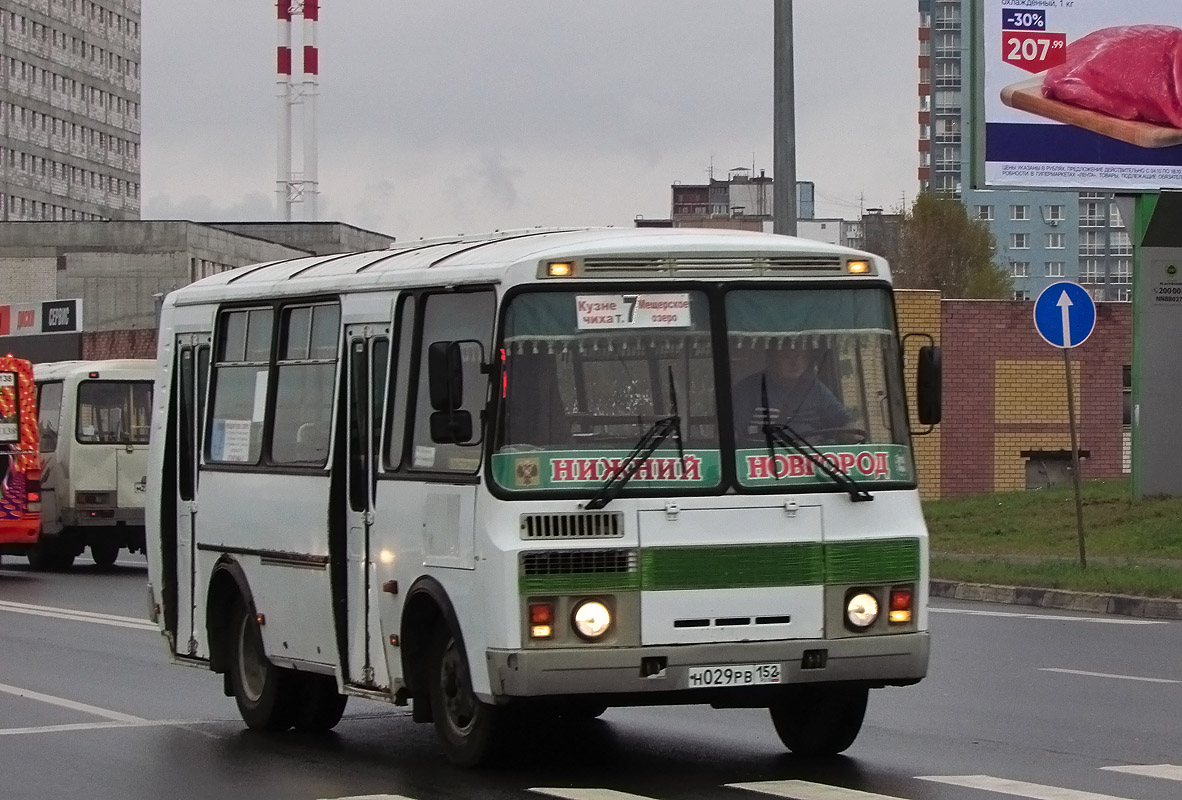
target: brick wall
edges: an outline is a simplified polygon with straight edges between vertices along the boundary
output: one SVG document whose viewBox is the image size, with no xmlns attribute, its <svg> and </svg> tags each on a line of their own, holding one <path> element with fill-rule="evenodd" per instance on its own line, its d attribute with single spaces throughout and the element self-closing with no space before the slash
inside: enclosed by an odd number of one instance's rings
<svg viewBox="0 0 1182 800">
<path fill-rule="evenodd" d="M 905 336 L 911 333 L 924 333 L 930 335 L 938 346 L 941 342 L 942 313 L 940 293 L 936 291 L 900 290 L 896 295 L 896 307 L 901 335 Z M 933 499 L 941 496 L 941 442 L 943 426 L 938 424 L 929 434 L 913 436 L 913 442 L 920 493 L 923 499 Z M 909 401 L 912 430 L 918 432 L 925 428 L 916 421 L 915 366 L 918 362 L 919 347 L 930 343 L 920 337 L 913 337 L 905 342 L 904 356 L 907 369 L 905 378 Z"/>
<path fill-rule="evenodd" d="M 1031 451 L 1070 451 L 1070 431 L 1066 400 L 1065 370 L 1062 351 L 1044 342 L 1033 326 L 1031 302 L 948 300 L 942 302 L 944 401 L 940 489 L 942 497 L 1025 488 L 1026 456 Z M 1079 449 L 1090 454 L 1080 466 L 1083 478 L 1122 477 L 1123 424 L 1122 366 L 1132 363 L 1131 304 L 1103 303 L 1098 306 L 1096 327 L 1089 340 L 1071 351 Z"/>
<path fill-rule="evenodd" d="M 153 329 L 132 329 L 128 330 L 96 331 L 84 332 L 82 347 L 84 360 L 114 359 L 121 358 L 156 358 L 157 331 Z"/>
</svg>

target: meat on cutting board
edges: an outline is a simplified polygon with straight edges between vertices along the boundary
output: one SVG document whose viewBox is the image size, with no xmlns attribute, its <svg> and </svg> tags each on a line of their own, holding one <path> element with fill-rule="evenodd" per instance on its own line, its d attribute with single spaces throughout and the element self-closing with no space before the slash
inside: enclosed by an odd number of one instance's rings
<svg viewBox="0 0 1182 800">
<path fill-rule="evenodd" d="M 1182 28 L 1162 25 L 1135 25 L 1104 28 L 1082 37 L 1068 46 L 1066 63 L 1048 70 L 1043 81 L 1043 96 L 1069 104 L 1098 111 L 1121 119 L 1139 120 L 1182 129 Z"/>
</svg>

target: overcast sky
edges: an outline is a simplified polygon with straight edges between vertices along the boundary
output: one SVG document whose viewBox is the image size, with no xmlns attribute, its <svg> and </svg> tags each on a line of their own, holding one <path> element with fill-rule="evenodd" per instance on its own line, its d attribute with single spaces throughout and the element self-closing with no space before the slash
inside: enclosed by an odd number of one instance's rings
<svg viewBox="0 0 1182 800">
<path fill-rule="evenodd" d="M 631 224 L 635 216 L 668 217 L 671 183 L 704 183 L 711 164 L 722 179 L 732 167 L 754 167 L 773 175 L 772 115 L 773 0 L 597 0 L 580 4 L 539 0 L 321 0 L 319 148 L 320 220 L 336 220 L 405 238 L 543 225 Z M 274 0 L 204 0 L 200 3 L 143 3 L 143 217 L 205 220 L 275 220 L 277 117 L 275 74 L 276 21 Z M 794 0 L 798 179 L 816 182 L 819 216 L 857 217 L 860 206 L 895 208 L 917 192 L 917 5 L 915 0 Z"/>
</svg>

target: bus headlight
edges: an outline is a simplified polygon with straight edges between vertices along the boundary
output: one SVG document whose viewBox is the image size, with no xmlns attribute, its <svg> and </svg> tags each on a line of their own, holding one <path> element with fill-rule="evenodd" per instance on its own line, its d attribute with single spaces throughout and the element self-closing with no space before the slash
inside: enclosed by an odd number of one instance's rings
<svg viewBox="0 0 1182 800">
<path fill-rule="evenodd" d="M 611 627 L 612 621 L 611 614 L 606 606 L 602 602 L 596 601 L 585 601 L 578 604 L 572 617 L 574 629 L 579 636 L 586 640 L 596 640 L 606 634 Z"/>
<path fill-rule="evenodd" d="M 879 611 L 879 604 L 874 595 L 868 592 L 859 592 L 849 597 L 846 606 L 846 618 L 849 625 L 856 629 L 865 629 L 872 625 L 878 617 Z"/>
</svg>

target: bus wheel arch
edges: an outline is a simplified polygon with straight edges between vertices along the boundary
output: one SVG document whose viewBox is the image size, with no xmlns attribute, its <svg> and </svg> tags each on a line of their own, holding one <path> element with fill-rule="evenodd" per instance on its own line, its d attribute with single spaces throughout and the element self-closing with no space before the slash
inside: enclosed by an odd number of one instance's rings
<svg viewBox="0 0 1182 800">
<path fill-rule="evenodd" d="M 439 630 L 450 629 L 462 640 L 462 634 L 454 608 L 444 588 L 434 578 L 422 577 L 415 581 L 408 592 L 402 615 L 400 629 L 400 647 L 403 671 L 409 693 L 414 704 L 414 721 L 419 722 L 433 722 L 430 706 L 428 672 L 432 659 L 432 650 Z"/>
<path fill-rule="evenodd" d="M 210 669 L 214 672 L 228 675 L 233 651 L 233 620 L 235 604 L 242 601 L 247 609 L 255 609 L 253 597 L 245 574 L 238 562 L 228 556 L 223 556 L 215 565 L 211 575 L 206 605 L 206 622 Z"/>
</svg>

